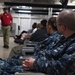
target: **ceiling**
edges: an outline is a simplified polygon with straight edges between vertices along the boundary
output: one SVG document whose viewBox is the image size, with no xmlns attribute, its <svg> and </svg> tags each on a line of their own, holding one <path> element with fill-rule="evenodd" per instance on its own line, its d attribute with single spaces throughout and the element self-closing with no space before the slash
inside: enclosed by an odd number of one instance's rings
<svg viewBox="0 0 75 75">
<path fill-rule="evenodd" d="M 24 3 L 34 3 L 47 4 L 61 4 L 60 1 L 62 0 L 0 0 L 0 5 L 4 5 L 2 3 L 7 2 L 11 2 Z M 68 0 L 68 3 L 71 3 L 73 1 L 75 1 L 75 0 Z M 65 0 L 63 0 L 63 1 L 64 1 Z"/>
<path fill-rule="evenodd" d="M 38 6 L 40 6 L 41 4 L 62 4 L 60 3 L 60 0 L 0 0 L 0 8 L 2 8 L 8 6 L 8 5 L 4 5 L 4 2 L 11 2 L 11 3 L 14 2 L 14 3 L 17 2 L 17 3 L 28 3 L 27 6 L 29 3 L 35 3 L 34 6 L 36 6 L 37 3 L 39 3 Z M 75 1 L 75 0 L 68 0 L 69 3 L 71 3 L 72 1 Z M 10 4 L 9 6 L 11 6 L 11 4 L 9 3 Z M 26 4 L 24 4 L 25 6 Z M 33 4 L 32 5 L 33 5 Z M 39 5 L 40 4 L 40 5 Z M 22 5 L 21 6 L 22 6 Z M 19 6 L 20 7 L 20 6 Z M 53 7 L 53 6 L 52 7 Z"/>
<path fill-rule="evenodd" d="M 49 3 L 47 4 L 52 3 L 59 2 L 61 0 L 0 0 L 0 2 L 28 2 L 41 3 Z M 70 2 L 75 1 L 73 0 L 67 0 Z M 65 0 L 63 0 L 63 1 L 64 1 Z"/>
<path fill-rule="evenodd" d="M 58 0 L 0 0 L 0 8 L 1 8 L 5 7 L 4 2 L 12 2 L 25 3 L 41 3 L 44 4 L 42 3 L 47 4 L 52 4 L 56 1 L 60 1 Z"/>
<path fill-rule="evenodd" d="M 41 2 L 44 3 L 54 3 L 55 0 L 0 0 L 0 2 L 28 2 L 41 3 Z"/>
<path fill-rule="evenodd" d="M 48 5 L 53 4 L 61 4 L 60 1 L 61 0 L 0 0 L 0 8 L 1 8 L 5 7 L 4 2 L 9 2 L 13 3 L 13 2 L 16 3 L 16 2 L 19 3 L 24 3 L 24 6 L 25 4 L 26 6 L 25 2 L 26 3 L 28 3 L 27 6 L 29 3 L 35 3 L 35 5 L 34 5 L 35 7 L 38 2 L 39 4 L 38 4 L 40 7 L 40 4 L 45 4 L 48 6 Z M 68 0 L 68 3 L 71 3 L 73 1 L 75 1 L 75 0 Z M 23 7 L 21 6 L 23 5 L 20 6 L 19 7 L 19 8 Z M 9 3 L 10 5 L 8 6 L 11 6 L 11 4 Z M 53 7 L 55 5 L 52 6 Z M 64 1 L 65 0 L 63 0 L 63 1 Z M 55 7 L 56 7 L 57 6 L 55 6 Z"/>
</svg>

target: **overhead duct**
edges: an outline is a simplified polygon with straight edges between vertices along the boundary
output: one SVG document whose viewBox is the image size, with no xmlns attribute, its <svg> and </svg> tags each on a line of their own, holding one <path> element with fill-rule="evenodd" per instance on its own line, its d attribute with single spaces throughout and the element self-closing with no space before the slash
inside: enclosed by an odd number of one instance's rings
<svg viewBox="0 0 75 75">
<path fill-rule="evenodd" d="M 13 8 L 11 9 L 16 11 L 17 10 L 29 11 L 31 11 L 36 12 L 34 11 L 39 12 L 48 12 L 48 10 L 47 9 L 43 10 L 45 9 L 27 9 L 17 8 Z"/>
<path fill-rule="evenodd" d="M 48 15 L 48 12 L 17 12 L 19 11 L 15 12 L 15 13 L 24 14 L 30 14 L 33 15 L 31 14 L 42 15 Z"/>
<path fill-rule="evenodd" d="M 59 4 L 54 5 L 56 4 L 47 4 L 35 3 L 24 3 L 12 2 L 4 2 L 5 5 L 16 6 L 26 6 L 39 7 L 51 7 L 56 8 L 54 7 L 58 8 L 62 8 L 62 5 L 57 5 Z"/>
<path fill-rule="evenodd" d="M 64 8 L 63 5 L 55 4 L 47 4 L 35 3 L 21 3 L 9 2 L 4 2 L 5 5 L 14 6 L 29 6 L 36 7 L 40 7 L 53 8 Z M 75 9 L 75 6 L 69 5 L 65 8 L 70 9 Z"/>
</svg>

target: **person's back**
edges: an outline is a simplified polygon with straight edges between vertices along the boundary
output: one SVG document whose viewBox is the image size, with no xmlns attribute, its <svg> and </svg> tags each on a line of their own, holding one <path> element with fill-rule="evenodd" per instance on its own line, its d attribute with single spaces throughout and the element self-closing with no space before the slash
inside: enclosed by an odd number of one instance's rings
<svg viewBox="0 0 75 75">
<path fill-rule="evenodd" d="M 30 40 L 30 41 L 34 41 L 38 42 L 42 41 L 46 38 L 47 38 L 46 28 L 44 27 L 38 30 L 34 33 L 31 35 Z"/>
<path fill-rule="evenodd" d="M 47 21 L 46 20 L 42 20 L 41 23 L 43 27 L 41 28 L 31 35 L 30 40 L 30 41 L 34 41 L 38 42 L 42 41 L 47 38 L 47 36 L 46 25 Z"/>
</svg>

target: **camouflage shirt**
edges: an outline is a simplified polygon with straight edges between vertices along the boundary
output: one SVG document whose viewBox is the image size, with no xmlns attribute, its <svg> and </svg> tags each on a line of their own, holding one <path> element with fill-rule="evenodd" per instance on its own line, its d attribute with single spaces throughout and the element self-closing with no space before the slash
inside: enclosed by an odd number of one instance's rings
<svg viewBox="0 0 75 75">
<path fill-rule="evenodd" d="M 75 75 L 75 34 L 72 35 L 66 39 L 62 39 L 52 48 L 51 48 L 45 52 L 45 56 L 43 57 L 37 58 L 34 63 L 34 70 L 38 72 L 42 72 L 47 73 L 51 75 Z"/>
<path fill-rule="evenodd" d="M 61 34 L 57 31 L 56 31 L 53 33 L 47 38 L 39 44 L 35 46 L 35 48 L 34 57 L 39 58 L 42 56 L 44 56 L 45 51 L 50 48 L 51 48 L 57 44 L 60 39 L 62 35 L 59 35 Z"/>
</svg>

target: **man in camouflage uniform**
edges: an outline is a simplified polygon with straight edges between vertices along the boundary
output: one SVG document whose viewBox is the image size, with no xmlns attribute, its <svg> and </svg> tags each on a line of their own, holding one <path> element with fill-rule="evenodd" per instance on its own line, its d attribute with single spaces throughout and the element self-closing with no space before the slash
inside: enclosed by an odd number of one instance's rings
<svg viewBox="0 0 75 75">
<path fill-rule="evenodd" d="M 55 46 L 58 42 L 60 39 L 62 35 L 60 35 L 60 34 L 57 30 L 56 21 L 56 17 L 51 17 L 48 21 L 46 26 L 47 30 L 47 34 L 50 36 L 47 38 L 39 44 L 35 46 L 35 48 L 34 57 L 38 58 L 37 57 L 39 58 L 40 56 L 44 56 L 46 50 L 50 48 L 51 47 Z"/>
<path fill-rule="evenodd" d="M 36 58 L 40 58 L 40 57 L 45 55 L 45 51 L 49 49 L 50 48 L 54 47 L 58 42 L 60 39 L 62 35 L 60 35 L 58 31 L 54 31 L 51 35 L 40 44 L 36 45 L 35 47 L 34 56 L 32 57 Z"/>
<path fill-rule="evenodd" d="M 41 57 L 36 59 L 32 58 L 30 58 L 26 59 L 23 63 L 23 65 L 25 68 L 25 70 L 32 70 L 34 71 L 47 73 L 51 75 L 74 75 L 75 73 L 75 41 L 74 43 L 75 39 L 75 13 L 73 11 L 69 10 L 65 10 L 61 12 L 58 16 L 57 21 L 57 25 L 58 31 L 64 35 L 64 37 L 62 37 L 60 41 L 52 48 L 49 48 L 45 54 L 45 57 Z"/>
</svg>

